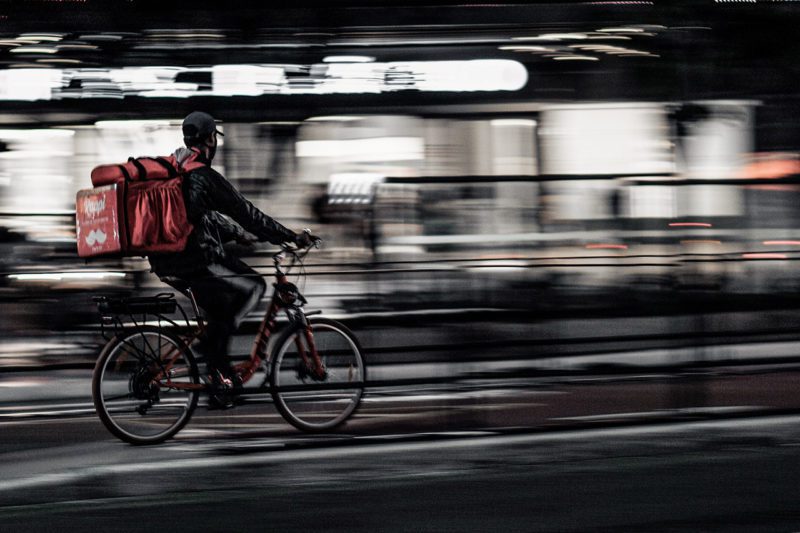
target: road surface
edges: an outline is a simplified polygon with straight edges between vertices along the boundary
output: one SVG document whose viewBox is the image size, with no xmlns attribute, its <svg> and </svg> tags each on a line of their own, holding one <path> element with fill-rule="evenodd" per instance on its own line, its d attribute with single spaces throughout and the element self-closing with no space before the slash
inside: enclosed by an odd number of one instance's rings
<svg viewBox="0 0 800 533">
<path fill-rule="evenodd" d="M 551 385 L 504 383 L 481 387 L 418 387 L 415 391 L 390 389 L 372 391 L 356 418 L 336 435 L 314 436 L 300 434 L 282 421 L 269 403 L 256 401 L 226 412 L 199 411 L 177 438 L 156 447 L 134 447 L 115 440 L 90 413 L 43 413 L 0 418 L 0 520 L 4 531 L 104 530 L 245 531 L 800 531 L 800 508 L 796 503 L 796 483 L 800 469 L 800 415 L 775 415 L 777 407 L 748 405 L 630 411 L 649 395 L 654 406 L 669 389 L 665 384 L 624 381 Z M 763 397 L 796 384 L 796 375 L 779 373 L 730 381 L 710 379 L 704 388 L 712 397 Z"/>
</svg>

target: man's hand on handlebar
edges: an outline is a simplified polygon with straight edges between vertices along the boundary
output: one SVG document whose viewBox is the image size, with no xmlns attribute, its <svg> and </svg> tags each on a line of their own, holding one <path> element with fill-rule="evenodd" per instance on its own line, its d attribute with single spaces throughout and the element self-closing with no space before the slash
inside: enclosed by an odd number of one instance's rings
<svg viewBox="0 0 800 533">
<path fill-rule="evenodd" d="M 312 235 L 309 229 L 306 229 L 302 232 L 297 234 L 295 238 L 295 244 L 298 248 L 302 249 L 309 248 L 312 246 L 318 247 L 322 241 L 319 237 Z"/>
</svg>

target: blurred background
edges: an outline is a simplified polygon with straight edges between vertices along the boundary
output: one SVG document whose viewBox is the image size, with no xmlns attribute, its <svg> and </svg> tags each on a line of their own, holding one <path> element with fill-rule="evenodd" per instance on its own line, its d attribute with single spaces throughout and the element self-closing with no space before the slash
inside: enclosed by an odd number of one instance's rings
<svg viewBox="0 0 800 533">
<path fill-rule="evenodd" d="M 800 475 L 800 114 L 800 3 L 788 1 L 549 1 L 468 3 L 444 0 L 295 0 L 291 2 L 104 0 L 0 0 L 0 522 L 6 530 L 32 531 L 164 528 L 164 516 L 177 531 L 701 531 L 798 531 L 797 480 Z M 247 392 L 247 403 L 227 412 L 200 408 L 175 438 L 157 446 L 126 446 L 103 428 L 91 400 L 92 368 L 105 341 L 93 296 L 173 293 L 150 272 L 146 258 L 83 260 L 76 255 L 75 193 L 90 186 L 91 168 L 140 156 L 169 155 L 182 144 L 181 121 L 195 109 L 214 115 L 224 135 L 213 165 L 265 213 L 294 229 L 311 228 L 325 243 L 307 257 L 305 278 L 294 277 L 313 310 L 346 323 L 363 345 L 370 380 L 359 410 L 336 434 L 306 435 L 290 427 L 264 394 Z M 246 357 L 267 304 L 265 299 L 246 319 L 232 346 L 234 357 Z M 234 250 L 265 276 L 271 276 L 273 245 Z"/>
<path fill-rule="evenodd" d="M 348 322 L 360 335 L 380 379 L 492 376 L 630 376 L 660 384 L 722 372 L 789 372 L 797 365 L 800 235 L 797 229 L 800 182 L 796 32 L 800 11 L 790 3 L 575 2 L 512 4 L 333 2 L 327 7 L 198 3 L 190 10 L 133 1 L 0 2 L 0 370 L 0 389 L 20 398 L 13 377 L 32 370 L 88 371 L 103 342 L 92 297 L 107 294 L 154 294 L 166 290 L 142 258 L 82 261 L 75 252 L 75 192 L 90 187 L 91 168 L 137 156 L 170 155 L 181 143 L 180 120 L 192 110 L 205 110 L 220 120 L 225 136 L 213 165 L 262 210 L 293 229 L 308 227 L 325 240 L 323 249 L 309 257 L 304 291 L 312 308 Z M 702 407 L 748 403 L 740 397 L 714 396 L 692 380 L 692 394 L 667 395 L 656 407 Z M 245 260 L 269 275 L 271 248 L 267 244 L 247 253 Z M 265 301 L 243 327 L 238 352 L 245 355 Z M 766 401 L 770 406 L 791 402 L 791 382 Z"/>
</svg>

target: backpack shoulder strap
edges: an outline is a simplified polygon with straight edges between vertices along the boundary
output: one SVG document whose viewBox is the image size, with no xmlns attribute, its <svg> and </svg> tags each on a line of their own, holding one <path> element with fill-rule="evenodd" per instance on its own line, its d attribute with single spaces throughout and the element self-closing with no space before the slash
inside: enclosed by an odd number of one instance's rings
<svg viewBox="0 0 800 533">
<path fill-rule="evenodd" d="M 170 179 L 177 177 L 179 173 L 178 169 L 169 162 L 169 161 L 162 157 L 154 157 L 156 158 L 151 158 L 165 168 L 167 171 Z"/>
<path fill-rule="evenodd" d="M 184 161 L 180 166 L 181 171 L 184 173 L 188 173 L 196 169 L 206 166 L 206 164 L 197 160 L 201 153 L 197 148 L 190 148 L 193 154 Z"/>
<path fill-rule="evenodd" d="M 199 168 L 207 166 L 205 164 L 198 161 L 187 161 L 182 167 L 182 169 L 184 173 L 188 173 Z"/>
</svg>

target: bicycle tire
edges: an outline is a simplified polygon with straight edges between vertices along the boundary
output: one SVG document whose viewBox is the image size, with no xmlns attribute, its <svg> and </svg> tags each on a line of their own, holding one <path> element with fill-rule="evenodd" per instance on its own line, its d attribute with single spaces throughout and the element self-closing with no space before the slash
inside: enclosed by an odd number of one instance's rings
<svg viewBox="0 0 800 533">
<path fill-rule="evenodd" d="M 150 386 L 152 376 L 147 377 L 148 368 L 155 364 L 153 343 L 158 342 L 158 358 L 162 359 L 161 350 L 165 343 L 180 349 L 179 362 L 176 366 L 171 379 L 177 378 L 185 383 L 200 384 L 198 369 L 193 354 L 177 336 L 154 327 L 147 326 L 117 334 L 103 348 L 95 365 L 92 378 L 92 393 L 94 405 L 99 418 L 106 428 L 119 439 L 134 445 L 156 444 L 171 438 L 188 423 L 197 405 L 200 391 L 196 390 L 182 390 L 158 387 L 157 393 L 150 390 L 137 390 Z M 154 406 L 159 413 L 175 407 L 178 413 L 174 420 L 169 417 L 159 419 L 157 413 L 147 418 Z M 160 397 L 170 393 L 168 402 Z M 112 370 L 108 367 L 111 362 L 118 367 Z M 112 404 L 112 400 L 117 400 L 123 405 Z"/>
<path fill-rule="evenodd" d="M 291 347 L 296 346 L 296 336 L 304 330 L 302 324 L 295 324 L 283 331 L 273 348 L 270 365 L 270 390 L 276 407 L 285 420 L 298 429 L 307 432 L 321 432 L 333 430 L 349 419 L 360 405 L 366 381 L 366 367 L 361 346 L 355 335 L 339 321 L 323 318 L 310 319 L 314 341 L 329 373 L 324 381 L 316 381 L 307 376 L 303 377 L 297 367 L 301 360 Z"/>
</svg>

